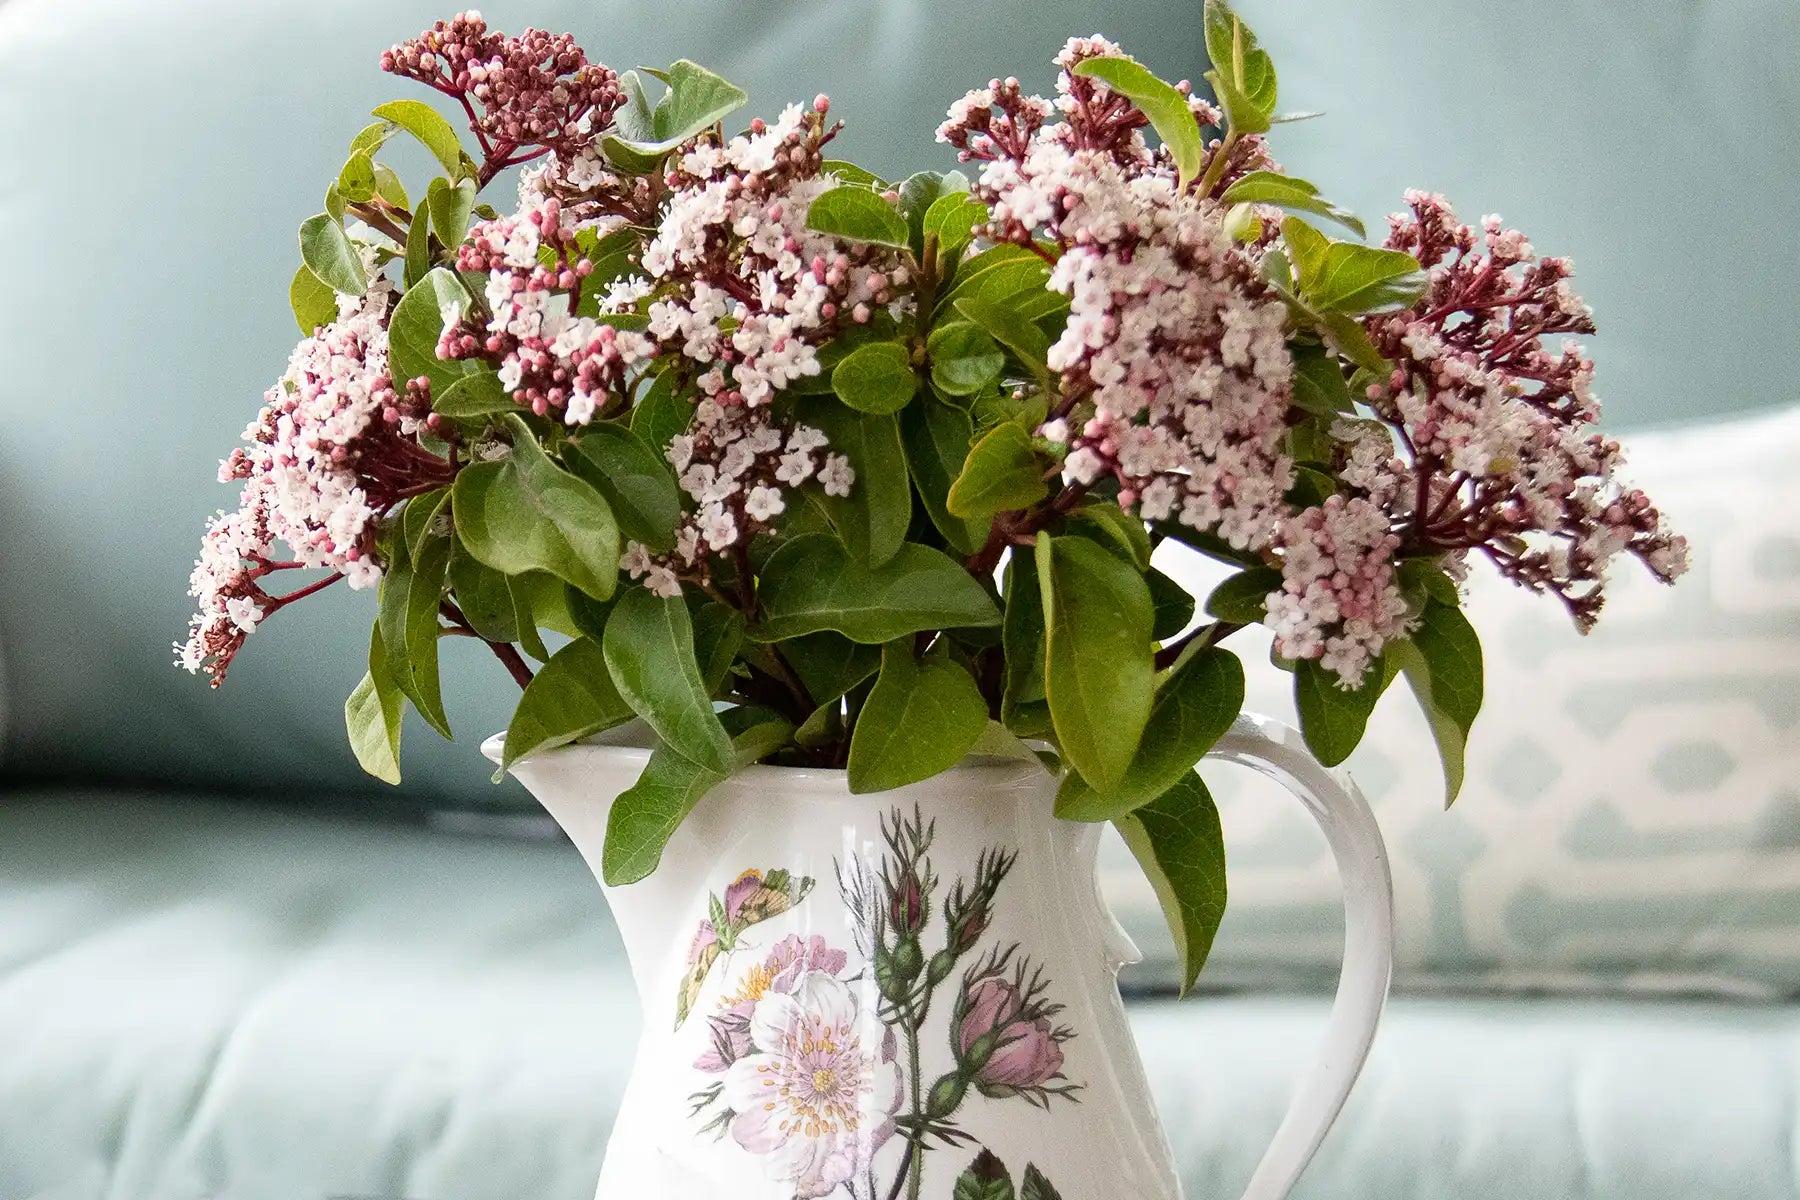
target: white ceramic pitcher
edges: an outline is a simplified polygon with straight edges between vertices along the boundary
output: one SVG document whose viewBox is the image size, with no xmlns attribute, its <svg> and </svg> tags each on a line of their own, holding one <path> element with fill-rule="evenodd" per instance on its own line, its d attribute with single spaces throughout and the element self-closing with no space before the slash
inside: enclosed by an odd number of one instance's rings
<svg viewBox="0 0 1800 1200">
<path fill-rule="evenodd" d="M 1098 828 L 1053 817 L 1054 777 L 1033 762 L 982 759 L 888 794 L 852 796 L 841 772 L 753 765 L 713 790 L 672 837 L 659 869 L 642 883 L 605 890 L 629 955 L 645 1014 L 636 1061 L 604 1159 L 598 1200 L 959 1200 L 966 1195 L 1034 1200 L 1178 1200 L 1182 1193 L 1116 985 L 1117 970 L 1136 953 L 1096 892 Z M 1368 1052 L 1387 993 L 1391 959 L 1391 880 L 1378 828 L 1353 784 L 1316 764 L 1292 729 L 1243 716 L 1208 757 L 1248 765 L 1285 783 L 1323 826 L 1343 879 L 1347 913 L 1346 959 L 1321 1058 L 1305 1079 L 1245 1194 L 1246 1200 L 1285 1198 L 1336 1116 Z M 618 732 L 516 763 L 513 770 L 566 831 L 597 875 L 610 805 L 641 771 L 649 752 Z"/>
</svg>

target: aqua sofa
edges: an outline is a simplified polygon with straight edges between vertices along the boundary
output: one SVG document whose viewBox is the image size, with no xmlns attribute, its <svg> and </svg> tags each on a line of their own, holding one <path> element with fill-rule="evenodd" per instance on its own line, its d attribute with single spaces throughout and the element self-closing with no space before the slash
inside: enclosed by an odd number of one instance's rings
<svg viewBox="0 0 1800 1200">
<path fill-rule="evenodd" d="M 509 686 L 489 661 L 447 649 L 454 745 L 409 728 L 406 785 L 384 792 L 361 776 L 343 743 L 339 705 L 359 675 L 367 597 L 335 596 L 261 632 L 217 695 L 169 665 L 200 522 L 229 495 L 209 480 L 291 345 L 293 235 L 368 109 L 394 93 L 374 57 L 445 11 L 423 1 L 0 0 L 0 414 L 0 647 L 6 682 L 0 801 L 0 1200 L 300 1200 L 375 1195 L 425 1200 L 586 1200 L 638 1021 L 616 939 L 583 866 L 511 785 L 492 787 L 475 745 L 504 722 Z M 1792 403 L 1800 207 L 1791 184 L 1800 102 L 1786 65 L 1800 49 L 1800 15 L 1773 0 L 1654 9 L 1599 3 L 1245 4 L 1284 73 L 1283 106 L 1330 114 L 1283 130 L 1281 157 L 1372 219 L 1416 183 L 1508 216 L 1545 248 L 1570 253 L 1603 326 L 1601 378 L 1615 430 L 1647 431 L 1643 463 L 1701 547 L 1696 580 L 1668 596 L 1630 589 L 1607 629 L 1580 647 L 1542 615 L 1489 595 L 1491 703 L 1459 809 L 1440 814 L 1421 730 L 1394 716 L 1353 764 L 1378 805 L 1399 870 L 1400 988 L 1363 1083 L 1298 1195 L 1311 1200 L 1672 1200 L 1800 1197 L 1800 568 L 1799 417 L 1755 414 Z M 1043 84 L 1063 36 L 1101 29 L 1170 77 L 1204 70 L 1197 0 L 1098 7 L 1061 0 L 791 0 L 762 4 L 511 0 L 483 7 L 495 25 L 573 28 L 593 54 L 621 66 L 695 57 L 747 86 L 760 107 L 827 90 L 850 123 L 846 147 L 878 170 L 946 165 L 928 133 L 950 100 L 997 73 Z M 1138 1031 L 1192 1200 L 1238 1194 L 1322 1028 L 1339 926 L 1322 850 L 1276 800 L 1225 785 L 1235 902 L 1199 999 L 1173 1000 L 1153 915 L 1122 873 L 1112 891 L 1151 961 L 1126 977 Z M 1283 698 L 1265 678 L 1256 697 L 1279 716 Z"/>
</svg>

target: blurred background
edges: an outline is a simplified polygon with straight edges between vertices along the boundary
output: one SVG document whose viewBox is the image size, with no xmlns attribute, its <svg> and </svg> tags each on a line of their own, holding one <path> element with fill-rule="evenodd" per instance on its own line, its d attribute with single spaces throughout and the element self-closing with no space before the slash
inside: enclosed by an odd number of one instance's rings
<svg viewBox="0 0 1800 1200">
<path fill-rule="evenodd" d="M 373 596 L 337 590 L 288 611 L 254 638 L 219 694 L 170 665 L 189 612 L 185 580 L 206 517 L 235 498 L 213 478 L 298 336 L 286 300 L 296 239 L 373 105 L 421 90 L 378 72 L 379 51 L 453 11 L 417 0 L 0 0 L 0 655 L 5 675 L 0 807 L 0 1198 L 171 1200 L 383 1194 L 426 1200 L 587 1196 L 631 1051 L 637 1006 L 593 882 L 513 783 L 495 787 L 475 746 L 506 721 L 514 685 L 478 647 L 445 644 L 453 744 L 412 723 L 397 791 L 363 777 L 344 743 L 341 703 L 362 673 Z M 1374 229 L 1412 185 L 1446 193 L 1466 220 L 1498 211 L 1546 253 L 1568 254 L 1602 329 L 1594 347 L 1608 431 L 1626 437 L 1635 476 L 1695 543 L 1696 571 L 1674 591 L 1622 576 L 1598 633 L 1578 641 L 1555 608 L 1478 579 L 1469 606 L 1488 650 L 1488 695 L 1462 800 L 1446 815 L 1429 736 L 1404 705 L 1384 706 L 1352 767 L 1381 816 L 1394 861 L 1400 921 L 1399 995 L 1362 1085 L 1299 1197 L 1796 1197 L 1800 1043 L 1800 500 L 1794 292 L 1799 273 L 1800 9 L 1788 1 L 1437 3 L 1242 0 L 1282 76 L 1282 108 L 1327 115 L 1276 129 L 1275 154 Z M 889 178 L 955 163 L 930 137 L 949 102 L 1000 74 L 1047 92 L 1066 37 L 1103 31 L 1164 77 L 1198 79 L 1206 67 L 1197 0 L 1105 5 L 1058 0 L 764 0 L 759 4 L 510 0 L 482 6 L 493 27 L 565 29 L 615 68 L 694 58 L 750 90 L 752 114 L 827 92 L 847 125 L 840 152 Z M 1145 885 L 1109 851 L 1108 890 L 1147 955 L 1124 979 L 1191 1198 L 1237 1194 L 1322 1028 L 1342 932 L 1329 856 L 1292 801 L 1220 772 L 1234 899 L 1197 1001 L 1169 999 L 1174 958 Z M 1291 720 L 1280 675 L 1252 672 L 1255 708 Z M 391 158 L 411 186 L 427 169 L 397 144 Z M 1207 568 L 1170 561 L 1200 588 Z"/>
</svg>

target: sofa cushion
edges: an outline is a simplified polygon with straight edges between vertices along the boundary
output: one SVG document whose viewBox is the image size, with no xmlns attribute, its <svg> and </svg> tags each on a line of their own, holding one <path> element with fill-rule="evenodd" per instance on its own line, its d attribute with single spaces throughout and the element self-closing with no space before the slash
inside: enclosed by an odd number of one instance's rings
<svg viewBox="0 0 1800 1200">
<path fill-rule="evenodd" d="M 0 805 L 0 1192 L 7 1200 L 321 1200 L 328 1196 L 408 1197 L 417 1200 L 587 1200 L 632 1054 L 638 1011 L 615 936 L 581 860 L 562 842 L 496 841 L 192 800 L 79 793 L 8 796 Z M 1789 1123 L 1800 1075 L 1800 1010 L 1706 1004 L 1408 999 L 1394 1003 L 1364 1081 L 1295 1200 L 1391 1200 L 1395 1197 L 1553 1196 L 1569 1200 L 1787 1200 L 1795 1194 Z M 1324 999 L 1215 996 L 1136 1004 L 1132 1016 L 1190 1197 L 1237 1195 L 1325 1024 Z"/>
<path fill-rule="evenodd" d="M 1554 600 L 1523 593 L 1475 564 L 1467 607 L 1484 641 L 1487 703 L 1469 742 L 1467 785 L 1452 811 L 1443 812 L 1441 774 L 1431 738 L 1404 686 L 1384 698 L 1350 767 L 1374 806 L 1390 846 L 1398 908 L 1397 983 L 1403 987 L 1720 991 L 1763 996 L 1800 996 L 1800 516 L 1800 409 L 1708 427 L 1643 435 L 1629 442 L 1630 471 L 1693 542 L 1693 572 L 1671 589 L 1654 584 L 1633 564 L 1620 564 L 1596 632 L 1579 638 Z M 1204 772 L 1222 795 L 1232 900 L 1205 979 L 1216 986 L 1278 978 L 1320 985 L 1335 973 L 1341 942 L 1336 882 L 1323 841 L 1298 807 L 1272 786 L 1232 769 Z M 1173 979 L 1175 958 L 1152 895 L 1120 846 L 1108 851 L 1109 894 L 1165 979 Z M 1251 679 L 1249 707 L 1293 721 L 1290 679 L 1267 664 L 1265 636 L 1240 646 Z M 1189 558 L 1179 564 L 1207 587 L 1213 572 Z"/>
</svg>

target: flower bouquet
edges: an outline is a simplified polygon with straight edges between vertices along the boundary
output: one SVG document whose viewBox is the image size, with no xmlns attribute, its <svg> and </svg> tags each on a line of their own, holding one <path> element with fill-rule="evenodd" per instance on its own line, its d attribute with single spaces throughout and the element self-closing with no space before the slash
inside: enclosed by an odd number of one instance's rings
<svg viewBox="0 0 1800 1200">
<path fill-rule="evenodd" d="M 351 748 L 369 773 L 396 783 L 404 708 L 449 737 L 438 675 L 441 638 L 481 640 L 523 692 L 495 756 L 546 800 L 611 772 L 596 801 L 552 807 L 607 883 L 645 992 L 676 995 L 674 1034 L 649 1033 L 627 1107 L 638 1130 L 606 1160 L 614 1194 L 682 1196 L 717 1193 L 744 1163 L 691 1148 L 699 1132 L 761 1163 L 774 1196 L 1016 1195 L 996 1144 L 1030 1155 L 1017 1195 L 1093 1194 L 1175 1195 L 1172 1166 L 1107 1165 L 1146 1123 L 1117 991 L 1093 982 L 1103 926 L 1083 910 L 1061 831 L 1116 823 L 1162 898 L 1192 985 L 1224 908 L 1223 846 L 1212 801 L 1194 768 L 1239 721 L 1245 680 L 1232 635 L 1266 624 L 1316 763 L 1341 763 L 1400 676 L 1429 719 L 1453 799 L 1482 693 L 1481 648 L 1459 604 L 1466 572 L 1485 568 L 1563 603 L 1582 631 L 1597 618 L 1608 563 L 1626 553 L 1669 582 L 1686 556 L 1647 497 L 1618 481 L 1619 444 L 1595 433 L 1589 317 L 1568 268 L 1492 217 L 1464 225 L 1440 195 L 1410 192 L 1377 247 L 1358 220 L 1276 162 L 1277 80 L 1266 51 L 1223 2 L 1207 0 L 1208 95 L 1161 80 L 1099 36 L 1067 43 L 1050 99 L 1008 77 L 956 99 L 937 134 L 968 169 L 886 181 L 836 155 L 842 127 L 826 97 L 743 122 L 744 92 L 693 62 L 618 75 L 559 34 L 501 35 L 466 13 L 382 54 L 382 68 L 434 91 L 466 119 L 468 135 L 417 98 L 381 105 L 301 232 L 290 300 L 303 337 L 221 476 L 244 491 L 208 528 L 191 587 L 200 604 L 179 661 L 218 685 L 249 634 L 280 609 L 338 582 L 377 593 L 367 673 L 345 704 Z M 1233 573 L 1208 596 L 1193 596 L 1157 565 L 1167 541 L 1227 564 Z M 443 171 L 414 193 L 380 156 L 400 136 L 421 142 Z M 641 759 L 581 757 L 635 718 L 650 731 Z M 1268 1196 L 1303 1165 L 1323 1127 L 1283 1149 Z M 836 844 L 805 796 L 847 785 L 841 804 Z M 697 920 L 686 959 L 662 969 L 673 922 Z M 1021 1101 L 1059 1122 L 1019 1141 Z M 516 199 L 494 208 L 482 193 L 517 167 Z M 964 764 L 1009 759 L 1043 785 Z M 927 1161 L 960 1150 L 950 1175 Z"/>
<path fill-rule="evenodd" d="M 705 793 L 751 763 L 841 769 L 854 793 L 887 792 L 937 776 L 973 755 L 1042 755 L 1059 773 L 1057 816 L 1118 824 L 1166 899 L 1192 983 L 1222 906 L 1222 883 L 1188 865 L 1223 853 L 1196 765 L 1240 713 L 1245 685 L 1230 638 L 1252 623 L 1270 626 L 1311 753 L 1328 766 L 1351 753 L 1373 708 L 1399 677 L 1430 719 L 1453 798 L 1482 694 L 1481 649 L 1458 603 L 1466 571 L 1486 568 L 1563 604 L 1583 631 L 1601 610 L 1603 572 L 1622 553 L 1672 581 L 1686 553 L 1648 498 L 1618 481 L 1619 444 L 1595 433 L 1589 311 L 1571 288 L 1570 267 L 1492 217 L 1464 225 L 1441 196 L 1414 191 L 1374 246 L 1360 222 L 1274 158 L 1277 84 L 1268 55 L 1223 2 L 1207 2 L 1210 94 L 1159 79 L 1102 37 L 1072 39 L 1058 58 L 1053 98 L 998 79 L 955 101 L 936 135 L 968 168 L 888 181 L 835 155 L 843 127 L 826 97 L 742 122 L 743 91 L 691 61 L 623 75 L 588 59 L 566 34 L 501 35 L 466 13 L 382 54 L 382 68 L 434 91 L 466 119 L 467 134 L 417 98 L 381 105 L 300 236 L 290 301 L 304 337 L 220 477 L 243 485 L 240 507 L 212 521 L 191 584 L 200 606 L 179 661 L 219 684 L 250 633 L 283 607 L 338 582 L 376 593 L 368 672 L 345 705 L 351 746 L 369 773 L 396 782 L 404 707 L 449 737 L 437 666 L 442 637 L 478 638 L 523 691 L 504 740 L 502 768 L 640 718 L 657 740 L 640 779 L 612 807 L 602 873 L 612 886 L 644 879 Z M 1170 540 L 1234 570 L 1210 596 L 1192 596 L 1155 564 Z M 413 192 L 380 156 L 398 136 L 422 142 L 443 172 Z M 483 192 L 514 167 L 517 197 L 492 207 Z M 962 1021 L 992 1009 L 997 992 L 975 990 Z M 323 572 L 286 591 L 274 584 L 286 572 Z"/>
</svg>

